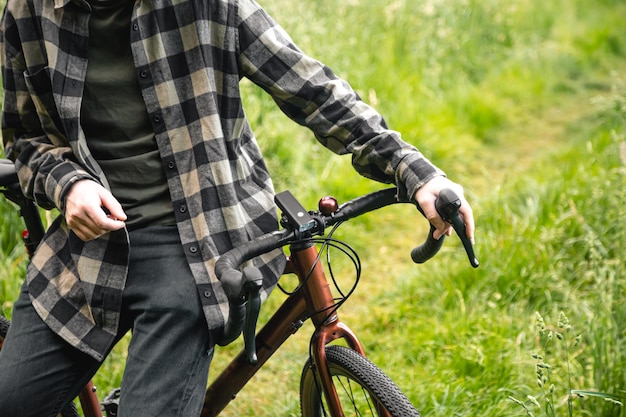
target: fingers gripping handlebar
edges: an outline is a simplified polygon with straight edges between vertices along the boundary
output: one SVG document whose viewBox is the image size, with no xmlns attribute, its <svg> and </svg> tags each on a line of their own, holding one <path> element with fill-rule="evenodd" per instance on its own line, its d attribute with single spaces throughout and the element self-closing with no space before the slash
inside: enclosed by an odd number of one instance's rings
<svg viewBox="0 0 626 417">
<path fill-rule="evenodd" d="M 459 197 L 450 189 L 443 189 L 440 193 L 435 203 L 436 210 L 443 220 L 450 223 L 461 240 L 468 257 L 470 264 L 475 268 L 480 265 L 474 253 L 471 241 L 466 234 L 465 225 L 459 213 L 461 202 Z M 421 245 L 413 249 L 411 253 L 411 258 L 416 263 L 423 263 L 434 256 L 439 250 L 443 244 L 446 236 L 441 236 L 438 240 L 434 238 L 435 227 L 431 225 L 430 231 L 426 241 Z"/>
<path fill-rule="evenodd" d="M 229 301 L 229 318 L 217 343 L 223 346 L 235 340 L 243 330 L 245 346 L 249 362 L 253 364 L 257 362 L 255 342 L 255 329 L 260 307 L 260 294 L 263 278 L 257 267 L 247 266 L 242 271 L 238 270 L 243 263 L 255 257 L 296 241 L 323 234 L 325 228 L 388 205 L 399 203 L 396 189 L 384 189 L 349 201 L 330 212 L 326 209 L 315 212 L 307 212 L 288 191 L 276 195 L 276 202 L 283 214 L 282 222 L 284 229 L 267 234 L 225 253 L 216 263 L 215 272 L 223 287 Z M 478 267 L 478 261 L 475 257 L 471 242 L 466 235 L 464 222 L 459 213 L 460 199 L 452 190 L 446 189 L 441 191 L 435 205 L 438 212 L 445 221 L 451 224 L 462 242 L 472 267 Z M 440 249 L 444 241 L 444 235 L 438 240 L 432 236 L 435 229 L 432 225 L 429 234 L 425 242 L 411 251 L 411 257 L 415 263 L 422 263 L 433 257 Z"/>
</svg>

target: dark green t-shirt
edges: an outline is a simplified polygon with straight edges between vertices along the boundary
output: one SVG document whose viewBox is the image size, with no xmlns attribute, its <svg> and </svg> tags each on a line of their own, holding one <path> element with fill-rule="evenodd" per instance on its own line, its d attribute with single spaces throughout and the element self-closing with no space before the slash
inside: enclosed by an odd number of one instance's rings
<svg viewBox="0 0 626 417">
<path fill-rule="evenodd" d="M 131 230 L 152 225 L 174 225 L 175 221 L 168 188 L 155 138 L 137 80 L 130 44 L 130 23 L 134 0 L 90 0 L 93 10 L 90 20 L 88 67 L 81 111 L 82 126 L 86 136 L 89 148 L 105 173 L 113 194 L 120 202 L 128 217 L 127 224 Z"/>
</svg>

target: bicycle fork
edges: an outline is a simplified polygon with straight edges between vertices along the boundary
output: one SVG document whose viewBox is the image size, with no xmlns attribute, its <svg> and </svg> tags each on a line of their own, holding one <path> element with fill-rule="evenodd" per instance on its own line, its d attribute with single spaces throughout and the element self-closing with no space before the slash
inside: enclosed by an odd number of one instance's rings
<svg viewBox="0 0 626 417">
<path fill-rule="evenodd" d="M 316 330 L 310 342 L 313 364 L 329 410 L 332 417 L 343 417 L 344 415 L 336 388 L 334 384 L 326 356 L 326 346 L 336 340 L 343 339 L 350 348 L 365 356 L 364 348 L 353 331 L 344 323 L 340 320 L 334 308 L 336 304 L 331 292 L 329 284 L 322 267 L 318 260 L 317 251 L 308 248 L 297 252 L 298 256 L 292 262 L 300 277 L 309 277 L 302 283 L 306 287 L 304 293 L 310 311 L 321 312 L 311 317 Z M 378 410 L 381 417 L 389 416 L 386 410 Z"/>
</svg>

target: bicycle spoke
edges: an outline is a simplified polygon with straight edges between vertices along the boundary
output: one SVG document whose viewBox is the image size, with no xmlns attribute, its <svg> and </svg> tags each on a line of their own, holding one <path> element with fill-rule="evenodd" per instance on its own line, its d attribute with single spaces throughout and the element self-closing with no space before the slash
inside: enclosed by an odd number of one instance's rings
<svg viewBox="0 0 626 417">
<path fill-rule="evenodd" d="M 369 411 L 369 415 L 375 416 L 379 415 L 377 411 L 378 407 L 374 404 L 374 401 L 366 389 L 358 384 L 354 387 L 355 383 L 348 377 L 335 376 L 336 381 L 335 386 L 337 387 L 341 386 L 342 389 L 346 396 L 350 399 L 349 403 L 352 405 L 355 416 L 360 417 L 364 416 L 363 412 L 360 408 L 367 408 Z"/>
<path fill-rule="evenodd" d="M 358 353 L 347 348 L 339 346 L 329 346 L 326 350 L 329 369 L 343 415 L 347 417 L 385 416 L 398 417 L 421 417 L 417 411 L 394 383 L 372 363 Z M 301 384 L 301 408 L 304 417 L 321 417 L 330 415 L 328 407 L 328 400 L 321 389 L 320 382 L 310 361 L 304 366 Z"/>
</svg>

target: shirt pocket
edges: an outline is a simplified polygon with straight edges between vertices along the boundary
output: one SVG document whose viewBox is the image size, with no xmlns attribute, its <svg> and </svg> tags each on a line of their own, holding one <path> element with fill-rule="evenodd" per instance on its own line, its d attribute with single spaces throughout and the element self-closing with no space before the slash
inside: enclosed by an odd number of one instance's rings
<svg viewBox="0 0 626 417">
<path fill-rule="evenodd" d="M 44 132 L 53 142 L 56 139 L 67 143 L 62 121 L 59 115 L 54 97 L 50 75 L 50 67 L 42 66 L 31 72 L 27 71 L 24 72 L 24 79 L 29 93 L 36 110 L 39 121 Z"/>
</svg>

